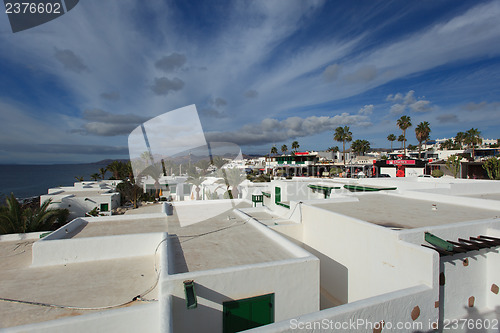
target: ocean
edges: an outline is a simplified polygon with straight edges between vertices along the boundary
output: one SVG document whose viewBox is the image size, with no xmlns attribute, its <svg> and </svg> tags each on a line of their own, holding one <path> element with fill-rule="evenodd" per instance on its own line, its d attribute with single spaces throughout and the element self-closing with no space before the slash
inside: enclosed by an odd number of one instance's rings
<svg viewBox="0 0 500 333">
<path fill-rule="evenodd" d="M 77 181 L 75 177 L 83 176 L 85 181 L 91 180 L 90 175 L 94 173 L 99 173 L 99 168 L 105 168 L 108 164 L 66 164 L 44 165 L 0 165 L 0 200 L 14 192 L 15 198 L 22 199 L 39 196 L 46 193 L 49 188 L 60 186 L 70 186 Z M 107 171 L 106 180 L 112 175 Z"/>
</svg>

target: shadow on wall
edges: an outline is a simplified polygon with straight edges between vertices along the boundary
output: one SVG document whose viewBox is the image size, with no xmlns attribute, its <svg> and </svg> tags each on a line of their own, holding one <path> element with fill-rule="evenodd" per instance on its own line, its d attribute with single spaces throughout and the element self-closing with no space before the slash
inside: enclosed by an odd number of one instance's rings
<svg viewBox="0 0 500 333">
<path fill-rule="evenodd" d="M 167 248 L 170 249 L 168 255 L 169 256 L 168 271 L 169 274 L 176 274 L 190 272 L 186 262 L 185 257 L 180 241 L 179 237 L 175 234 L 169 234 L 167 244 Z"/>
<path fill-rule="evenodd" d="M 173 296 L 172 301 L 173 332 L 222 332 L 223 322 L 223 318 L 222 311 L 202 305 L 198 303 L 197 308 L 187 310 L 185 299 Z M 200 285 L 196 284 L 195 285 L 196 292 L 198 297 L 198 302 L 201 298 L 205 298 L 206 295 Z"/>
<path fill-rule="evenodd" d="M 348 268 L 340 263 L 327 256 L 311 247 L 284 233 L 285 229 L 274 228 L 273 230 L 318 258 L 320 261 L 320 310 L 329 308 L 348 303 Z"/>
</svg>

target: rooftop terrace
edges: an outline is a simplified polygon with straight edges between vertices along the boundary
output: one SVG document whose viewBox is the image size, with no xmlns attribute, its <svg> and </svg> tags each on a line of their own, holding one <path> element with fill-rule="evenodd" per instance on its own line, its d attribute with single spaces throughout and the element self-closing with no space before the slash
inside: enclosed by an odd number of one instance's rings
<svg viewBox="0 0 500 333">
<path fill-rule="evenodd" d="M 244 219 L 231 208 L 222 213 L 197 223 L 181 227 L 178 217 L 174 209 L 174 215 L 168 217 L 169 245 L 174 256 L 173 266 L 169 268 L 169 273 L 172 274 L 251 264 L 295 258 L 292 254 L 278 244 L 267 237 L 260 231 L 248 222 L 250 217 Z M 207 206 L 199 206 L 190 208 L 200 210 L 200 214 L 207 210 Z M 249 203 L 240 203 L 238 207 L 250 207 Z"/>
<path fill-rule="evenodd" d="M 314 206 L 355 218 L 382 226 L 396 228 L 414 228 L 447 224 L 459 222 L 478 220 L 496 217 L 500 215 L 498 211 L 466 207 L 423 200 L 409 199 L 393 195 L 381 194 L 365 194 L 357 195 L 358 202 L 338 202 L 330 201 L 323 203 L 313 203 Z M 436 204 L 436 209 L 433 209 L 433 204 Z"/>
<path fill-rule="evenodd" d="M 30 267 L 31 261 L 33 239 L 24 241 L 6 241 L 0 242 L 0 296 L 4 298 L 26 301 L 85 308 L 104 307 L 123 304 L 154 286 L 157 276 L 154 267 L 155 263 L 153 255 L 149 256 L 58 265 L 34 268 Z M 91 313 L 98 310 L 86 310 L 50 307 L 2 301 L 0 305 L 0 328 L 8 327 Z M 156 289 L 144 297 L 154 298 L 158 295 Z M 137 301 L 125 306 L 139 305 L 144 303 Z"/>
</svg>

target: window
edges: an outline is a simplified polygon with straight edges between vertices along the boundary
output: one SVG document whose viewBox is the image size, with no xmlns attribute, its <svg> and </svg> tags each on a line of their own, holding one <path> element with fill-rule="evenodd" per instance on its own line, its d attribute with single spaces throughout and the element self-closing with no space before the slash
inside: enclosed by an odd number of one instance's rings
<svg viewBox="0 0 500 333">
<path fill-rule="evenodd" d="M 105 212 L 107 212 L 109 209 L 109 204 L 107 203 L 101 203 L 100 206 L 100 211 Z"/>
<path fill-rule="evenodd" d="M 269 324 L 274 322 L 274 293 L 260 296 L 232 301 L 224 302 L 223 305 L 223 333 L 229 333 L 238 332 L 265 325 Z"/>
</svg>

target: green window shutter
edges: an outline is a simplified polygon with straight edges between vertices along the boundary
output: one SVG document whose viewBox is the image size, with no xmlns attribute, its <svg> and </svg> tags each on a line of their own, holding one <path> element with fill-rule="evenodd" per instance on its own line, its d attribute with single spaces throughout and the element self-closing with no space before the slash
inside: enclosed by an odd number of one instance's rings
<svg viewBox="0 0 500 333">
<path fill-rule="evenodd" d="M 223 333 L 229 333 L 238 332 L 265 325 L 269 324 L 274 322 L 274 293 L 245 299 L 226 302 L 223 303 Z"/>
<path fill-rule="evenodd" d="M 281 202 L 281 188 L 279 187 L 275 187 L 275 203 L 277 203 Z"/>
</svg>

